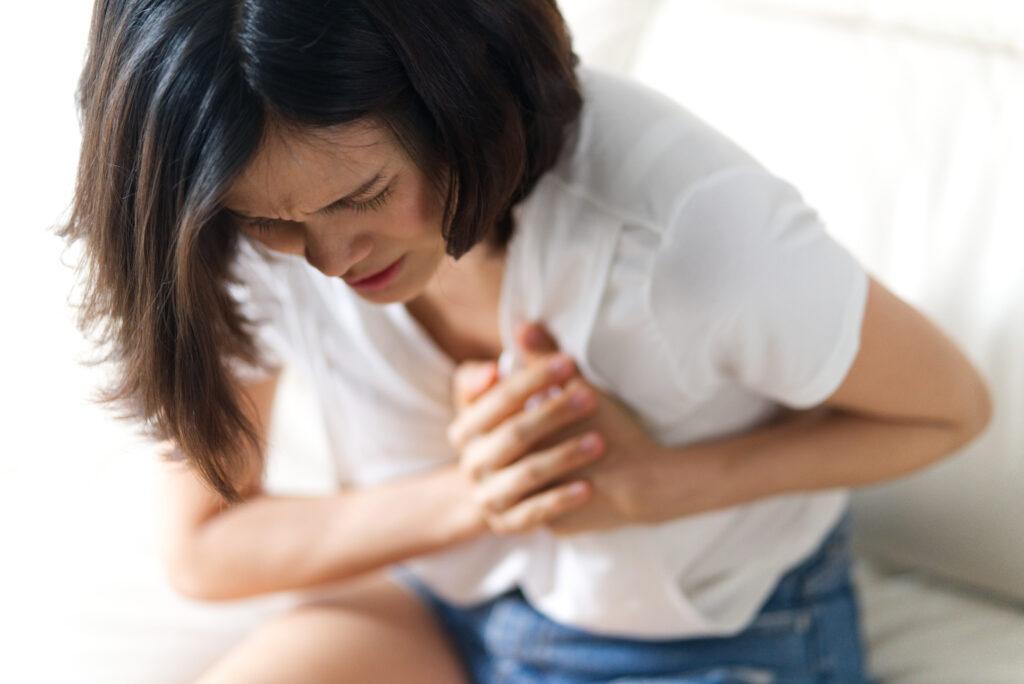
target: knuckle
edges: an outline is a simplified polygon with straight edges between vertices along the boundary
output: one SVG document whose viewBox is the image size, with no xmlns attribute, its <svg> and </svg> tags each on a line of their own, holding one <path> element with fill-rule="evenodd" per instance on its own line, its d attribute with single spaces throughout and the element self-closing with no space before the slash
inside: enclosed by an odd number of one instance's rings
<svg viewBox="0 0 1024 684">
<path fill-rule="evenodd" d="M 567 493 L 567 488 L 563 486 L 555 492 L 551 502 L 551 508 L 557 511 L 560 511 L 566 507 L 571 501 L 571 496 Z"/>
<path fill-rule="evenodd" d="M 566 485 L 562 487 L 559 493 L 559 505 L 562 510 L 568 510 L 582 505 L 590 496 L 589 490 L 586 490 L 582 493 L 574 489 L 575 482 Z"/>
<path fill-rule="evenodd" d="M 530 531 L 529 516 L 525 514 L 517 514 L 506 519 L 505 526 L 509 533 L 516 534 L 522 534 Z"/>
<path fill-rule="evenodd" d="M 460 460 L 459 465 L 460 470 L 473 481 L 479 481 L 484 474 L 482 464 L 475 458 L 471 455 L 466 455 Z"/>
<path fill-rule="evenodd" d="M 508 533 L 506 529 L 504 521 L 501 516 L 489 515 L 485 515 L 485 521 L 489 529 L 496 534 L 503 535 Z"/>
<path fill-rule="evenodd" d="M 509 516 L 504 516 L 500 515 L 492 517 L 493 523 L 491 529 L 500 534 L 505 535 L 515 534 L 521 531 L 514 520 L 510 520 Z"/>
<path fill-rule="evenodd" d="M 446 436 L 449 443 L 451 445 L 457 449 L 461 449 L 464 445 L 464 429 L 459 422 L 453 422 L 448 427 L 446 431 Z"/>
<path fill-rule="evenodd" d="M 526 524 L 531 528 L 538 526 L 544 523 L 551 513 L 550 507 L 542 506 L 536 506 L 528 512 L 528 513 L 525 517 Z"/>
<path fill-rule="evenodd" d="M 529 531 L 532 525 L 531 522 L 533 506 L 529 505 L 521 505 L 505 513 L 503 523 L 506 529 L 514 533 L 521 533 Z"/>
<path fill-rule="evenodd" d="M 496 492 L 486 491 L 477 491 L 475 498 L 477 506 L 482 510 L 488 513 L 493 514 L 501 513 L 506 508 L 501 498 Z"/>
<path fill-rule="evenodd" d="M 520 483 L 526 487 L 530 487 L 540 484 L 544 481 L 546 474 L 546 469 L 542 463 L 533 460 L 523 464 L 520 476 Z"/>
<path fill-rule="evenodd" d="M 462 452 L 460 463 L 464 468 L 464 472 L 475 481 L 479 481 L 489 473 L 496 458 L 494 454 L 495 445 L 492 439 L 477 438 L 470 441 Z"/>
<path fill-rule="evenodd" d="M 556 414 L 556 410 L 551 404 L 551 400 L 545 400 L 523 412 L 523 421 L 525 425 L 529 426 L 532 432 L 540 432 L 545 426 L 551 422 L 552 416 Z"/>
<path fill-rule="evenodd" d="M 576 443 L 564 446 L 562 462 L 568 467 L 573 467 L 585 464 L 589 462 L 593 456 L 589 451 L 580 448 L 578 440 Z"/>
<path fill-rule="evenodd" d="M 524 389 L 534 389 L 545 384 L 551 377 L 551 373 L 548 364 L 543 363 L 531 364 L 525 371 L 523 375 Z"/>
<path fill-rule="evenodd" d="M 566 383 L 566 391 L 582 390 L 593 391 L 593 387 L 583 378 L 579 376 L 575 376 Z"/>
<path fill-rule="evenodd" d="M 508 440 L 513 444 L 517 446 L 527 446 L 532 438 L 532 431 L 530 423 L 527 416 L 522 416 L 510 422 L 508 430 Z"/>
<path fill-rule="evenodd" d="M 507 406 L 515 402 L 519 393 L 515 382 L 511 382 L 497 387 L 493 391 L 495 399 L 495 403 L 501 406 Z"/>
<path fill-rule="evenodd" d="M 564 445 L 566 449 L 574 454 L 582 454 L 587 452 L 586 441 L 587 435 L 586 434 L 575 437 Z"/>
</svg>

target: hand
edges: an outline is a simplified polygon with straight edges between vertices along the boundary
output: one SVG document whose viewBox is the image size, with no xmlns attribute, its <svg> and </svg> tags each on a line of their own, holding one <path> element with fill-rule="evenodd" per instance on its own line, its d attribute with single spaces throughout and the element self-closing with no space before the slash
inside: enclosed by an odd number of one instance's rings
<svg viewBox="0 0 1024 684">
<path fill-rule="evenodd" d="M 571 472 L 601 457 L 602 443 L 597 435 L 566 435 L 556 440 L 548 439 L 543 447 L 538 446 L 542 439 L 581 420 L 594 411 L 596 404 L 594 394 L 586 390 L 580 400 L 573 400 L 582 380 L 576 376 L 573 361 L 563 355 L 551 354 L 542 359 L 538 356 L 528 367 L 498 381 L 495 362 L 468 362 L 460 365 L 453 378 L 453 392 L 458 416 L 448 429 L 449 440 L 460 452 L 460 468 L 470 486 L 470 494 L 489 529 L 498 534 L 522 533 L 549 522 L 584 504 L 589 497 L 590 489 L 586 482 L 571 481 Z M 564 391 L 524 407 L 530 398 L 556 387 L 564 387 Z"/>
<path fill-rule="evenodd" d="M 647 521 L 644 494 L 651 471 L 646 461 L 662 453 L 660 445 L 650 438 L 634 414 L 621 403 L 592 386 L 579 376 L 569 381 L 573 389 L 582 389 L 596 397 L 596 409 L 587 416 L 545 435 L 537 444 L 538 450 L 561 442 L 568 437 L 585 432 L 595 432 L 602 437 L 605 455 L 599 460 L 585 465 L 561 478 L 548 480 L 547 486 L 557 485 L 571 478 L 587 477 L 593 488 L 593 495 L 582 505 L 543 523 L 556 534 L 565 535 Z M 488 401 L 497 407 L 490 410 L 507 415 L 521 408 L 513 402 L 504 402 L 500 394 L 493 396 L 490 389 L 496 382 L 496 367 L 486 362 L 470 362 L 459 367 L 456 376 L 463 389 L 457 400 L 473 406 L 477 396 L 480 402 Z M 557 353 L 557 345 L 540 325 L 528 324 L 519 330 L 518 340 L 527 358 L 527 369 L 544 363 Z M 511 467 L 499 462 L 488 466 L 496 476 Z"/>
</svg>

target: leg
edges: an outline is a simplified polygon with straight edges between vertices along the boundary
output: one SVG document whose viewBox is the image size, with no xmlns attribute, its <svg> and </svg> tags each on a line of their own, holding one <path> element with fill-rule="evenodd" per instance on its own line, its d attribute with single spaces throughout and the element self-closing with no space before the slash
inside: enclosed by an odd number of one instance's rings
<svg viewBox="0 0 1024 684">
<path fill-rule="evenodd" d="M 371 573 L 346 583 L 336 595 L 295 608 L 258 628 L 201 676 L 195 684 L 331 684 L 347 682 L 373 682 L 381 684 L 416 682 L 460 684 L 466 681 L 463 667 L 436 619 L 414 594 L 382 573 Z"/>
</svg>

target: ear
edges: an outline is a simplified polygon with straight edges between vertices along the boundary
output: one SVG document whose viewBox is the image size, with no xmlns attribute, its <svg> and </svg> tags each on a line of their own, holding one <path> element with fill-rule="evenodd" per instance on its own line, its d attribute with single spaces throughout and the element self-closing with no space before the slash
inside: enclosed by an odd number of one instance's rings
<svg viewBox="0 0 1024 684">
<path fill-rule="evenodd" d="M 543 356 L 558 352 L 560 347 L 541 322 L 529 322 L 520 325 L 517 331 L 517 342 L 524 353 L 525 360 L 529 362 Z"/>
<path fill-rule="evenodd" d="M 459 412 L 474 401 L 497 381 L 497 362 L 489 361 L 467 361 L 458 365 L 453 374 L 452 385 L 453 400 L 456 408 Z"/>
</svg>

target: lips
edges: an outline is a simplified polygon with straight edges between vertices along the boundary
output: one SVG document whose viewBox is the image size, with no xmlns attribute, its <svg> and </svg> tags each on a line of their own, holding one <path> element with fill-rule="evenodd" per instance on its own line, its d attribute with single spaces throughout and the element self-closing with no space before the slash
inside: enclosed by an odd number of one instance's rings
<svg viewBox="0 0 1024 684">
<path fill-rule="evenodd" d="M 378 291 L 386 288 L 396 279 L 404 261 L 404 255 L 384 269 L 373 274 L 356 280 L 352 280 L 344 279 L 347 284 L 365 294 Z"/>
<path fill-rule="evenodd" d="M 345 282 L 350 285 L 358 285 L 374 279 L 383 274 L 396 264 L 398 259 L 382 269 L 369 275 L 356 279 L 344 278 Z"/>
</svg>

